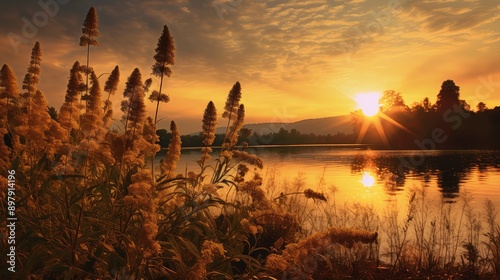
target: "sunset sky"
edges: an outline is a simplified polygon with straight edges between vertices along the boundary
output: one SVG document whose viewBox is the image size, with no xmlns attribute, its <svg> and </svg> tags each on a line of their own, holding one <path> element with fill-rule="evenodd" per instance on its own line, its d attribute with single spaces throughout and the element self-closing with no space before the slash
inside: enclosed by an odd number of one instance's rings
<svg viewBox="0 0 500 280">
<path fill-rule="evenodd" d="M 214 101 L 220 116 L 228 91 L 237 80 L 241 82 L 248 123 L 263 122 L 289 122 L 305 119 L 349 114 L 357 106 L 353 98 L 357 93 L 380 92 L 390 89 L 401 92 L 408 105 L 427 97 L 434 103 L 443 80 L 452 79 L 460 87 L 461 97 L 473 107 L 481 100 L 490 108 L 500 104 L 500 2 L 489 0 L 412 0 L 354 0 L 350 1 L 328 0 L 239 0 L 217 1 L 202 0 L 122 1 L 41 0 L 37 1 L 1 1 L 0 6 L 0 64 L 8 64 L 14 69 L 20 84 L 27 68 L 31 49 L 37 40 L 41 43 L 43 58 L 40 89 L 46 94 L 49 104 L 59 109 L 64 98 L 70 66 L 77 60 L 85 64 L 86 48 L 78 46 L 83 21 L 90 6 L 97 8 L 99 20 L 100 46 L 91 48 L 91 65 L 98 75 L 109 72 L 118 64 L 121 71 L 121 86 L 113 101 L 116 106 L 121 102 L 124 83 L 135 67 L 140 68 L 144 79 L 149 78 L 155 49 L 164 24 L 169 27 L 176 44 L 176 63 L 173 67 L 174 74 L 166 80 L 166 92 L 172 100 L 161 106 L 159 127 L 165 127 L 174 118 L 183 134 L 200 130 L 202 113 L 209 100 Z M 57 3 L 57 9 L 45 11 L 39 3 Z M 23 40 L 17 47 L 12 43 L 13 33 Z M 148 102 L 150 115 L 154 114 L 154 105 Z M 159 79 L 155 78 L 152 88 L 158 89 Z M 121 115 L 117 106 L 114 117 L 118 119 Z M 26 28 L 27 22 L 35 26 L 37 30 Z"/>
</svg>

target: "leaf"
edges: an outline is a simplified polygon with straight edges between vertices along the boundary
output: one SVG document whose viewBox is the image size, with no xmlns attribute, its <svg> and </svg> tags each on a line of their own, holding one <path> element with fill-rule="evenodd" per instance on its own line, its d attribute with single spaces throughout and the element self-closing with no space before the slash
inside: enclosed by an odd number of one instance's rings
<svg viewBox="0 0 500 280">
<path fill-rule="evenodd" d="M 106 243 L 102 242 L 103 247 L 105 248 L 110 252 L 114 253 L 115 251 L 115 249 L 113 248 L 114 247 Z"/>
</svg>

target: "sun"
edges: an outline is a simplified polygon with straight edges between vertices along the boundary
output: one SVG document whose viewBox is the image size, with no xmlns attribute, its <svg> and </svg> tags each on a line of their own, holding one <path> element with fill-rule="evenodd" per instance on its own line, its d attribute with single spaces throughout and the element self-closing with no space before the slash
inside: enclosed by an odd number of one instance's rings
<svg viewBox="0 0 500 280">
<path fill-rule="evenodd" d="M 380 108 L 379 100 L 382 94 L 375 92 L 372 93 L 367 93 L 357 94 L 354 98 L 354 99 L 357 103 L 359 109 L 361 109 L 364 115 L 368 117 L 371 117 L 375 115 L 379 112 L 379 106 Z"/>
</svg>

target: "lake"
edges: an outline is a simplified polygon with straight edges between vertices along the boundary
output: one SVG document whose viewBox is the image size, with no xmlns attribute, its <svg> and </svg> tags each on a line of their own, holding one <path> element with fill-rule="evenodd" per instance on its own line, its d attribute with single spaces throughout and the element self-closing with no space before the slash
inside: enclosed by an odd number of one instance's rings
<svg viewBox="0 0 500 280">
<path fill-rule="evenodd" d="M 467 190 L 476 201 L 481 204 L 485 198 L 490 198 L 500 210 L 500 151 L 468 150 L 372 150 L 354 146 L 334 145 L 291 145 L 289 146 L 269 146 L 249 148 L 249 152 L 254 153 L 264 159 L 264 168 L 260 173 L 266 180 L 272 175 L 275 182 L 292 181 L 297 178 L 303 180 L 305 187 L 328 193 L 335 186 L 337 202 L 351 202 L 370 203 L 380 207 L 385 201 L 407 199 L 409 191 L 414 187 L 425 186 L 431 199 L 455 202 L 461 191 Z M 177 171 L 199 170 L 195 162 L 199 157 L 200 153 L 199 149 L 183 149 Z M 160 158 L 165 154 L 161 151 L 156 158 Z"/>
<path fill-rule="evenodd" d="M 264 168 L 260 172 L 264 179 L 263 187 L 269 198 L 277 198 L 281 192 L 292 193 L 310 188 L 324 193 L 329 202 L 315 201 L 289 196 L 296 201 L 288 200 L 285 205 L 296 214 L 304 229 L 309 233 L 323 231 L 332 226 L 338 227 L 359 228 L 378 232 L 381 240 L 380 255 L 383 260 L 393 262 L 395 240 L 401 240 L 408 217 L 412 216 L 408 240 L 408 247 L 423 246 L 414 235 L 419 227 L 427 235 L 423 242 L 430 242 L 432 236 L 439 236 L 436 247 L 440 253 L 447 252 L 440 260 L 449 261 L 450 256 L 458 257 L 465 251 L 460 247 L 468 241 L 472 242 L 481 250 L 485 250 L 486 235 L 488 231 L 487 212 L 484 207 L 486 199 L 491 200 L 498 211 L 500 207 L 500 151 L 474 150 L 431 150 L 427 151 L 413 150 L 371 150 L 363 147 L 336 145 L 298 145 L 294 146 L 272 146 L 251 148 L 248 150 L 264 159 Z M 177 172 L 184 173 L 185 169 L 198 171 L 199 168 L 195 162 L 199 157 L 200 149 L 183 149 Z M 414 204 L 415 214 L 408 215 L 410 197 L 414 190 L 418 193 Z M 163 150 L 156 159 L 165 155 Z"/>
</svg>

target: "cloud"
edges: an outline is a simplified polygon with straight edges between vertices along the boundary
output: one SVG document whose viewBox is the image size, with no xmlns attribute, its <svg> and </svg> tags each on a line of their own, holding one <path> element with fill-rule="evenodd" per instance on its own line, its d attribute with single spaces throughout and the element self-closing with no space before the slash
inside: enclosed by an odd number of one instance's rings
<svg viewBox="0 0 500 280">
<path fill-rule="evenodd" d="M 249 94 L 247 108 L 257 107 L 255 118 L 263 119 L 274 109 L 264 101 L 280 102 L 307 117 L 319 117 L 349 111 L 347 107 L 338 102 L 348 100 L 345 95 L 373 88 L 393 88 L 404 93 L 416 88 L 429 89 L 434 77 L 451 73 L 458 77 L 466 77 L 490 70 L 478 64 L 469 67 L 464 57 L 480 55 L 486 59 L 498 51 L 500 25 L 497 5 L 493 1 L 479 0 L 416 1 L 358 0 L 347 1 L 333 0 L 225 0 L 209 1 L 191 0 L 109 1 L 70 1 L 65 5 L 60 5 L 59 10 L 36 34 L 19 45 L 19 53 L 15 53 L 6 34 L 13 32 L 22 35 L 23 17 L 31 20 L 34 14 L 43 10 L 35 1 L 1 2 L 0 16 L 6 24 L 0 25 L 0 62 L 13 66 L 19 81 L 26 70 L 31 48 L 37 39 L 41 42 L 43 54 L 41 89 L 45 91 L 50 102 L 58 108 L 65 92 L 69 70 L 75 59 L 85 64 L 86 49 L 78 46 L 83 21 L 90 6 L 95 6 L 99 14 L 100 46 L 91 48 L 91 65 L 100 74 L 110 72 L 115 65 L 119 65 L 122 73 L 121 88 L 135 66 L 140 69 L 145 80 L 149 76 L 157 41 L 164 24 L 168 25 L 176 44 L 176 63 L 173 67 L 174 75 L 167 80 L 167 92 L 171 93 L 172 102 L 185 102 L 168 108 L 178 116 L 200 115 L 206 105 L 206 96 L 223 103 L 228 90 L 238 79 Z M 159 87 L 156 78 L 152 88 Z M 216 4 L 225 3 L 223 10 Z M 440 60 L 443 65 L 432 65 Z M 461 70 L 468 67 L 468 73 Z M 194 104 L 191 110 L 187 104 Z M 115 103 L 120 103 L 117 95 Z"/>
<path fill-rule="evenodd" d="M 489 23 L 499 18 L 497 3 L 495 1 L 481 0 L 472 0 L 468 1 L 460 0 L 452 0 L 446 1 L 430 0 L 428 1 L 414 1 L 412 4 L 413 9 L 411 13 L 423 19 L 423 26 L 428 30 L 433 32 L 442 30 L 447 31 L 454 31 L 467 29 L 477 27 L 484 24 Z"/>
</svg>

